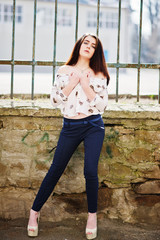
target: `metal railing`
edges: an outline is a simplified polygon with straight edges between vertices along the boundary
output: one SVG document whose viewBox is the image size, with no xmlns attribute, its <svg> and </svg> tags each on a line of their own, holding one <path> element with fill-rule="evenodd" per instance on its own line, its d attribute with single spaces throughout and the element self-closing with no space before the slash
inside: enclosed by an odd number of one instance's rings
<svg viewBox="0 0 160 240">
<path fill-rule="evenodd" d="M 10 95 L 11 99 L 13 99 L 13 95 L 14 69 L 15 65 L 28 65 L 32 66 L 32 83 L 31 98 L 33 101 L 34 97 L 34 84 L 35 70 L 35 66 L 53 66 L 53 81 L 54 83 L 55 70 L 56 66 L 60 66 L 64 64 L 64 62 L 62 62 L 56 61 L 56 47 L 57 25 L 57 14 L 58 0 L 52 1 L 55 5 L 54 39 L 53 54 L 53 61 L 36 61 L 35 58 L 35 53 L 36 31 L 36 27 L 37 5 L 37 1 L 39 0 L 34 0 L 34 13 L 33 42 L 32 57 L 32 61 L 15 60 L 14 56 L 15 54 L 15 18 L 16 0 L 13 0 L 13 14 L 12 37 L 12 55 L 11 60 L 0 60 L 0 65 L 10 65 L 11 67 L 11 91 Z M 117 49 L 117 59 L 116 63 L 107 63 L 108 67 L 112 68 L 116 68 L 116 102 L 118 102 L 119 76 L 119 69 L 122 68 L 136 68 L 137 70 L 137 102 L 139 102 L 140 96 L 140 70 L 141 68 L 150 69 L 159 69 L 159 89 L 157 90 L 158 98 L 158 102 L 160 105 L 160 64 L 150 64 L 152 63 L 145 64 L 141 63 L 141 50 L 142 28 L 142 22 L 143 4 L 143 0 L 140 0 L 140 12 L 139 35 L 139 43 L 138 58 L 138 62 L 137 64 L 125 63 L 121 63 L 119 62 L 120 44 L 120 37 L 121 15 L 121 0 L 119 0 L 118 17 L 118 26 Z M 76 0 L 76 13 L 75 36 L 75 41 L 77 40 L 78 30 L 78 22 L 79 4 L 79 0 Z M 100 0 L 97 0 L 97 29 L 96 33 L 98 37 L 99 34 L 99 30 L 100 8 Z"/>
</svg>

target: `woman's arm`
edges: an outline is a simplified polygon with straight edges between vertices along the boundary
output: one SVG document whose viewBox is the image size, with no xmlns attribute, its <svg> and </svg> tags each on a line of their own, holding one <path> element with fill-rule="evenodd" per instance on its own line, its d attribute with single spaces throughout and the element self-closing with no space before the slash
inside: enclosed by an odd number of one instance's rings
<svg viewBox="0 0 160 240">
<path fill-rule="evenodd" d="M 102 90 L 101 92 L 97 93 L 96 94 L 95 98 L 90 102 L 90 106 L 92 107 L 96 107 L 100 112 L 102 112 L 106 109 L 108 102 L 108 94 L 107 89 Z"/>
<path fill-rule="evenodd" d="M 55 107 L 56 107 L 61 104 L 65 103 L 67 101 L 68 97 L 74 88 L 78 83 L 79 81 L 79 77 L 75 74 L 72 73 L 68 74 L 68 67 L 66 66 L 62 66 L 58 71 L 56 75 L 56 77 L 53 87 L 52 85 L 52 90 L 50 96 L 51 104 Z M 69 81 L 67 85 L 66 83 L 66 86 L 62 88 L 60 80 L 63 80 L 59 78 L 63 78 L 63 75 L 69 75 Z M 59 73 L 59 77 L 58 75 Z"/>
<path fill-rule="evenodd" d="M 97 108 L 100 112 L 104 111 L 107 106 L 108 100 L 108 95 L 107 88 L 105 87 L 100 91 L 99 92 L 95 92 L 90 86 L 89 84 L 90 80 L 90 76 L 89 74 L 85 74 L 87 75 L 83 76 L 83 79 L 81 78 L 80 82 L 83 89 L 87 97 L 90 102 L 90 106 L 93 107 L 93 106 Z M 101 74 L 97 77 L 101 78 L 105 77 Z"/>
<path fill-rule="evenodd" d="M 90 86 L 89 83 L 90 83 L 90 79 L 91 75 L 88 73 L 84 73 L 86 74 L 81 75 L 80 82 L 81 85 L 83 90 L 85 93 L 89 101 L 92 101 L 95 97 L 96 94 Z"/>
<path fill-rule="evenodd" d="M 72 72 L 69 76 L 69 82 L 65 87 L 63 90 L 63 93 L 68 97 L 72 91 L 79 82 L 79 78 L 77 74 L 73 73 Z"/>
</svg>

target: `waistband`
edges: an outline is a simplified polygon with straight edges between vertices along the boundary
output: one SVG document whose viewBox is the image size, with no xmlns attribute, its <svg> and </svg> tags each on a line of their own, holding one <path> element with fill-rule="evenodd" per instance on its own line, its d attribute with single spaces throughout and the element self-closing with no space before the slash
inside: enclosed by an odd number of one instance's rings
<svg viewBox="0 0 160 240">
<path fill-rule="evenodd" d="M 87 125 L 88 121 L 93 121 L 91 122 L 97 121 L 102 118 L 100 114 L 95 114 L 97 115 L 92 115 L 84 118 L 78 119 L 73 119 L 65 118 L 64 116 L 63 121 L 63 122 L 68 124 L 69 123 L 78 124 L 82 124 L 80 123 L 85 124 L 86 123 Z"/>
<path fill-rule="evenodd" d="M 75 125 L 86 124 L 90 123 L 92 125 L 96 127 L 99 127 L 104 129 L 104 127 L 102 127 L 94 123 L 95 122 L 103 118 L 100 116 L 102 115 L 98 114 L 96 115 L 92 115 L 85 118 L 79 119 L 69 119 L 64 117 L 63 120 L 63 125 L 71 126 Z"/>
</svg>

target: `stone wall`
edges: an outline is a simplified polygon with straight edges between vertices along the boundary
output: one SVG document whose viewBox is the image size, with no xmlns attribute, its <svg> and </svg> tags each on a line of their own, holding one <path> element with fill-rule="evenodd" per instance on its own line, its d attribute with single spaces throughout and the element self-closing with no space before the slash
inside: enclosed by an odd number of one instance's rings
<svg viewBox="0 0 160 240">
<path fill-rule="evenodd" d="M 99 215 L 114 219 L 121 219 L 126 222 L 136 223 L 141 222 L 159 224 L 160 216 L 160 112 L 145 111 L 121 111 L 107 110 L 103 116 L 106 133 L 99 164 Z M 11 218 L 28 217 L 29 211 L 40 184 L 48 169 L 52 161 L 54 151 L 49 151 L 56 145 L 62 124 L 62 118 L 58 110 L 46 108 L 0 108 L 0 217 L 6 219 Z M 57 221 L 78 214 L 85 214 L 87 210 L 84 178 L 83 173 L 83 144 L 81 144 L 76 151 L 69 163 L 69 164 L 51 196 L 43 207 L 41 211 L 42 220 Z"/>
</svg>

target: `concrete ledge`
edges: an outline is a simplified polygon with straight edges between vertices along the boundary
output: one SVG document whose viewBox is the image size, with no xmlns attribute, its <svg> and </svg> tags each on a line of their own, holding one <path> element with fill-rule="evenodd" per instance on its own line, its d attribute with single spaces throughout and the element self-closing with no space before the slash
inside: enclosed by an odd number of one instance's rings
<svg viewBox="0 0 160 240">
<path fill-rule="evenodd" d="M 54 116 L 58 117 L 62 117 L 62 116 L 59 109 L 55 109 L 51 106 L 50 101 L 45 99 L 35 100 L 2 100 L 1 98 L 0 103 L 0 116 L 4 116 L 8 115 L 13 116 L 32 116 L 43 117 L 44 115 L 47 117 L 52 117 Z M 108 103 L 108 108 L 103 115 L 103 117 L 109 119 L 113 119 L 118 116 L 119 119 L 128 118 L 133 119 L 137 118 L 144 119 L 155 119 L 159 120 L 160 118 L 160 105 L 158 104 L 147 104 L 133 103 L 129 104 L 113 103 L 113 101 L 112 101 Z"/>
</svg>

